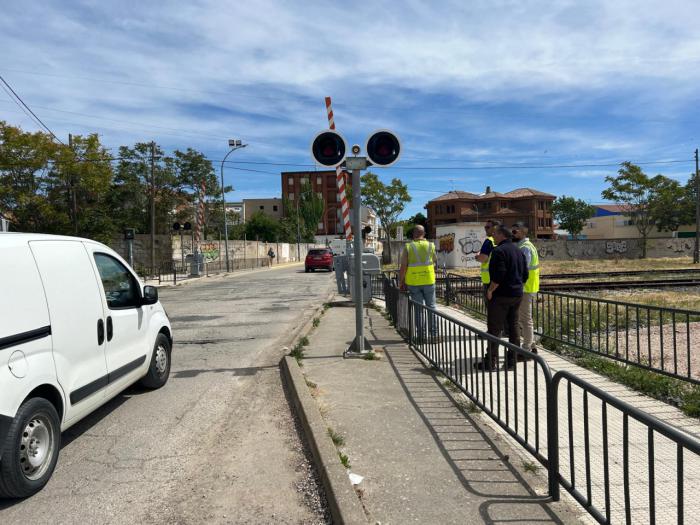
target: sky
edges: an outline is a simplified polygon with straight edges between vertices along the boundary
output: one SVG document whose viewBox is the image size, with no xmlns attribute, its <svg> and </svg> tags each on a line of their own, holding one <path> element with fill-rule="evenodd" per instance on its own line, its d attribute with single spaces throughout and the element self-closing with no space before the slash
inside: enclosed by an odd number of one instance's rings
<svg viewBox="0 0 700 525">
<path fill-rule="evenodd" d="M 287 1 L 225 2 L 210 0 L 125 0 L 118 2 L 62 0 L 4 0 L 0 28 L 0 73 L 55 134 L 66 141 L 68 134 L 98 133 L 104 145 L 116 151 L 119 146 L 154 140 L 167 150 L 196 148 L 215 161 L 217 174 L 231 138 L 242 139 L 249 146 L 230 155 L 224 181 L 234 187 L 227 200 L 281 195 L 281 171 L 315 169 L 308 147 L 314 135 L 328 126 L 323 97 L 332 96 L 336 125 L 349 144 L 361 144 L 377 128 L 391 128 L 402 140 L 402 156 L 393 167 L 374 170 L 385 183 L 398 176 L 408 186 L 412 199 L 403 216 L 422 211 L 426 202 L 452 189 L 481 193 L 488 186 L 501 193 L 524 186 L 599 203 L 606 176 L 614 176 L 621 161 L 638 162 L 649 175 L 661 173 L 684 183 L 694 169 L 693 152 L 699 146 L 700 56 L 700 3 L 674 0 L 558 1 L 547 0 L 395 1 Z M 33 131 L 39 127 L 0 90 L 0 119 Z"/>
</svg>

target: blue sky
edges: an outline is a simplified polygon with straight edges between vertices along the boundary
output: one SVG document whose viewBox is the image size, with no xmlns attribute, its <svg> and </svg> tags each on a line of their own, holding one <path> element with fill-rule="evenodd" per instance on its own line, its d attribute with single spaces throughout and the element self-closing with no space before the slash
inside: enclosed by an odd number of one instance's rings
<svg viewBox="0 0 700 525">
<path fill-rule="evenodd" d="M 605 175 L 614 175 L 619 161 L 658 163 L 643 165 L 648 174 L 662 173 L 684 182 L 694 168 L 693 151 L 699 144 L 700 58 L 700 3 L 684 1 L 472 1 L 336 2 L 259 0 L 255 2 L 187 1 L 4 1 L 0 27 L 0 72 L 58 136 L 98 132 L 108 147 L 154 139 L 166 149 L 194 147 L 219 160 L 227 153 L 227 138 L 241 138 L 250 145 L 228 158 L 242 163 L 226 167 L 226 183 L 236 187 L 229 199 L 280 195 L 280 170 L 313 168 L 308 148 L 313 134 L 327 126 L 323 96 L 332 95 L 337 127 L 350 143 L 361 143 L 376 128 L 392 128 L 403 140 L 403 156 L 393 168 L 377 170 L 383 181 L 397 176 L 407 183 L 413 199 L 405 215 L 421 211 L 426 202 L 453 188 L 480 193 L 488 185 L 498 192 L 525 186 L 600 203 Z M 31 131 L 37 127 L 0 91 L 0 118 Z M 569 166 L 574 167 L 528 168 L 524 166 Z"/>
</svg>

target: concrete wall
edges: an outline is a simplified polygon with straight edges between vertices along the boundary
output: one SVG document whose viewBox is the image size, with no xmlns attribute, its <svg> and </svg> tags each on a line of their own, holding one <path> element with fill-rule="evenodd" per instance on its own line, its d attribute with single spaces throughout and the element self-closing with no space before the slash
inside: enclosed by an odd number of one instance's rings
<svg viewBox="0 0 700 525">
<path fill-rule="evenodd" d="M 150 254 L 151 240 L 150 234 L 136 234 L 133 243 L 133 252 L 134 262 L 133 266 L 137 269 L 144 268 L 150 268 L 151 264 Z M 156 266 L 160 266 L 161 262 L 171 260 L 173 255 L 173 249 L 170 241 L 171 235 L 155 235 L 155 257 Z M 125 260 L 129 261 L 128 252 L 128 245 L 127 241 L 123 239 L 123 234 L 115 238 L 110 243 L 110 247 L 122 256 Z"/>
<path fill-rule="evenodd" d="M 268 251 L 271 247 L 276 256 L 273 263 L 293 262 L 297 260 L 297 245 L 284 243 L 269 243 L 254 241 L 228 240 L 229 260 L 256 259 L 262 259 L 267 257 Z M 225 242 L 217 240 L 203 241 L 200 245 L 201 250 L 208 262 L 225 261 Z M 180 235 L 172 237 L 172 260 L 178 264 L 192 252 L 192 239 L 188 236 L 183 236 L 182 250 L 180 244 Z M 298 246 L 301 260 L 305 258 L 307 250 L 318 245 L 302 243 Z"/>
<path fill-rule="evenodd" d="M 586 239 L 593 240 L 632 239 L 640 238 L 639 231 L 635 225 L 628 224 L 630 217 L 625 215 L 608 215 L 591 218 L 587 220 L 581 234 Z M 672 235 L 667 231 L 658 231 L 655 227 L 648 233 L 648 238 L 667 239 Z M 678 231 L 682 233 L 690 233 L 695 231 L 695 224 L 679 226 Z"/>
<path fill-rule="evenodd" d="M 534 240 L 541 260 L 609 259 L 637 259 L 642 257 L 642 240 L 634 239 L 598 240 L 587 240 L 573 241 L 560 239 L 556 240 Z M 692 256 L 694 248 L 695 239 L 664 238 L 666 239 L 648 239 L 647 244 L 647 258 L 680 257 Z M 401 241 L 391 241 L 392 263 L 398 263 L 401 252 L 405 243 Z M 447 263 L 446 267 L 468 267 L 467 263 L 461 263 L 451 266 Z M 444 255 L 437 256 L 441 267 Z M 455 246 L 455 251 L 460 247 Z"/>
</svg>

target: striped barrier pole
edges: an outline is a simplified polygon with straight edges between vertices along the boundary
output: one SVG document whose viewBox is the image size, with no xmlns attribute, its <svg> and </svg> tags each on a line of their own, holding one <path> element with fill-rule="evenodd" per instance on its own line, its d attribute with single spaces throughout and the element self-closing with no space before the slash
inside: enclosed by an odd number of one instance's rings
<svg viewBox="0 0 700 525">
<path fill-rule="evenodd" d="M 339 165 L 336 169 L 336 179 L 338 194 L 340 195 L 341 211 L 345 239 L 348 240 L 352 239 L 352 232 L 350 220 L 350 211 L 346 195 L 346 174 Z M 336 130 L 330 97 L 325 97 L 325 100 L 330 130 Z"/>
<path fill-rule="evenodd" d="M 194 235 L 194 245 L 193 250 L 195 258 L 195 263 L 197 266 L 197 274 L 200 271 L 198 257 L 200 250 L 201 234 L 203 229 L 205 205 L 205 199 L 206 183 L 204 179 L 200 183 L 199 203 Z"/>
</svg>

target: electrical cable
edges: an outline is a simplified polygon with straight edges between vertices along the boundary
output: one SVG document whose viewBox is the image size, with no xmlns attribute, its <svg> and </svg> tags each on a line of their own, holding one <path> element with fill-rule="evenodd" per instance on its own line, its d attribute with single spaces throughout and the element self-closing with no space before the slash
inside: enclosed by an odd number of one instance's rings
<svg viewBox="0 0 700 525">
<path fill-rule="evenodd" d="M 54 133 L 32 110 L 22 99 L 17 93 L 3 77 L 0 73 L 0 82 L 6 86 L 12 93 L 16 99 L 20 102 L 23 107 L 26 108 L 41 126 L 44 129 L 58 142 L 65 145 Z"/>
</svg>

